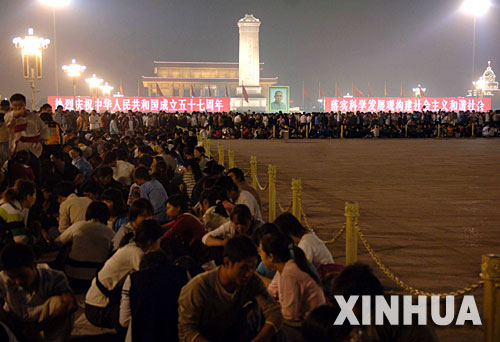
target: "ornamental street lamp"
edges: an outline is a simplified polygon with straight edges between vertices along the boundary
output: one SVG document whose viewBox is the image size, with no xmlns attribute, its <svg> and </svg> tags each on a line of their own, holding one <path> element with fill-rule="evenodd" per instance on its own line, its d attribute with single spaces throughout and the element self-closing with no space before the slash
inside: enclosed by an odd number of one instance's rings
<svg viewBox="0 0 500 342">
<path fill-rule="evenodd" d="M 473 30 L 472 53 L 472 82 L 474 82 L 475 64 L 475 57 L 476 35 L 476 26 L 477 18 L 486 14 L 491 4 L 489 0 L 465 0 L 461 6 L 461 10 L 466 13 L 473 16 Z"/>
<path fill-rule="evenodd" d="M 90 91 L 90 93 L 92 97 L 97 96 L 97 92 L 102 82 L 103 84 L 103 79 L 99 78 L 96 77 L 96 74 L 93 74 L 91 78 L 89 78 L 85 79 L 85 82 L 88 83 Z"/>
<path fill-rule="evenodd" d="M 28 35 L 23 38 L 17 37 L 13 39 L 13 44 L 18 48 L 22 49 L 22 56 L 23 74 L 25 79 L 29 80 L 32 91 L 32 97 L 31 102 L 33 111 L 35 108 L 35 77 L 40 80 L 42 77 L 42 50 L 46 49 L 50 43 L 49 39 L 34 36 L 34 31 L 31 27 L 28 31 Z"/>
<path fill-rule="evenodd" d="M 52 8 L 53 16 L 53 36 L 54 50 L 55 80 L 56 96 L 59 96 L 58 75 L 57 49 L 56 20 L 56 8 L 59 8 L 67 6 L 71 0 L 40 0 L 38 1 Z"/>
<path fill-rule="evenodd" d="M 62 68 L 71 79 L 72 77 L 73 83 L 73 105 L 75 112 L 76 110 L 76 79 L 79 78 L 86 68 L 86 66 L 81 65 L 77 64 L 75 59 L 72 59 L 72 64 L 68 65 L 64 65 Z"/>
<path fill-rule="evenodd" d="M 109 96 L 111 95 L 111 91 L 115 88 L 112 86 L 108 85 L 108 82 L 105 82 L 105 84 L 100 86 L 99 87 L 102 92 L 103 96 Z"/>
</svg>

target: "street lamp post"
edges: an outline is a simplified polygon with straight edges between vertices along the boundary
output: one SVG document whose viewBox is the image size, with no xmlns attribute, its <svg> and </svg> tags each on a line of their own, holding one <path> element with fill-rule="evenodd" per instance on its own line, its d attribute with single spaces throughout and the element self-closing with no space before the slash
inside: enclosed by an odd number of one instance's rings
<svg viewBox="0 0 500 342">
<path fill-rule="evenodd" d="M 475 62 L 476 30 L 477 18 L 486 14 L 491 4 L 489 0 L 465 0 L 461 6 L 461 10 L 466 13 L 473 16 L 473 30 L 472 53 L 472 83 L 475 79 L 474 72 L 475 74 Z"/>
<path fill-rule="evenodd" d="M 83 72 L 86 68 L 86 66 L 81 65 L 77 64 L 75 59 L 72 59 L 72 64 L 68 65 L 64 65 L 62 68 L 71 79 L 72 77 L 73 83 L 73 105 L 75 112 L 76 110 L 76 79 L 80 77 Z"/>
<path fill-rule="evenodd" d="M 64 6 L 68 5 L 70 0 L 38 0 L 42 3 L 48 6 L 52 7 L 53 21 L 53 32 L 54 38 L 53 36 L 54 50 L 55 80 L 56 96 L 59 96 L 58 75 L 57 49 L 56 20 L 56 8 L 64 7 Z"/>
<path fill-rule="evenodd" d="M 95 101 L 94 96 L 98 97 L 97 96 L 97 94 L 99 87 L 103 81 L 103 79 L 98 78 L 97 79 L 96 74 L 93 74 L 91 78 L 89 78 L 85 79 L 85 82 L 88 83 L 90 91 L 91 97 L 92 97 L 93 109 L 95 106 Z"/>
<path fill-rule="evenodd" d="M 108 85 L 108 82 L 105 82 L 105 84 L 98 87 L 101 89 L 103 96 L 109 96 L 111 95 L 111 91 L 115 88 L 112 86 Z"/>
<path fill-rule="evenodd" d="M 35 78 L 40 80 L 42 77 L 42 50 L 47 48 L 50 43 L 49 39 L 34 36 L 34 31 L 31 27 L 28 31 L 28 35 L 23 38 L 19 37 L 14 38 L 13 42 L 16 47 L 22 49 L 22 61 L 24 78 L 29 80 L 32 91 L 32 97 L 31 102 L 33 111 L 35 108 Z"/>
</svg>

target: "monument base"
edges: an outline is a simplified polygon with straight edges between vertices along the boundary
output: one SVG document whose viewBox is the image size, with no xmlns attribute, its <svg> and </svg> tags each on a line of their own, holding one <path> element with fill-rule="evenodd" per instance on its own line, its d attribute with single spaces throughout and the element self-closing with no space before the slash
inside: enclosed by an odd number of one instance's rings
<svg viewBox="0 0 500 342">
<path fill-rule="evenodd" d="M 263 113 L 267 111 L 267 99 L 263 97 L 249 97 L 248 103 L 244 98 L 241 97 L 237 98 L 231 98 L 230 103 L 230 107 L 231 111 L 244 112 L 251 112 L 253 111 L 257 113 Z"/>
</svg>

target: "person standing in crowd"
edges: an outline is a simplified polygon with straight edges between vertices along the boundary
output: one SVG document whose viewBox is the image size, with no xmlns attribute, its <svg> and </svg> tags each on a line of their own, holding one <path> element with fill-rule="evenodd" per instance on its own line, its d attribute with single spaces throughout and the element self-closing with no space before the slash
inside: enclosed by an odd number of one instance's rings
<svg viewBox="0 0 500 342">
<path fill-rule="evenodd" d="M 63 136 L 60 125 L 53 119 L 52 112 L 52 108 L 49 104 L 45 104 L 41 107 L 41 111 L 40 117 L 46 125 L 49 131 L 49 136 L 48 140 L 44 142 L 43 151 L 43 156 L 50 156 L 50 154 L 54 153 L 60 149 L 63 142 Z"/>
<path fill-rule="evenodd" d="M 5 122 L 5 114 L 9 112 L 10 108 L 10 104 L 8 100 L 2 100 L 0 103 L 0 165 L 3 165 L 6 160 L 8 159 L 9 155 L 9 130 Z"/>
<path fill-rule="evenodd" d="M 118 123 L 116 118 L 116 114 L 112 114 L 110 119 L 109 126 L 109 133 L 112 135 L 119 136 L 119 132 L 120 134 Z"/>
<path fill-rule="evenodd" d="M 43 150 L 43 143 L 49 139 L 49 131 L 47 127 L 38 116 L 26 110 L 26 99 L 24 95 L 18 93 L 11 96 L 10 101 L 12 110 L 5 115 L 4 119 L 6 124 L 10 131 L 10 152 L 13 154 L 19 151 L 26 150 L 32 154 L 32 158 L 30 158 L 30 165 L 35 175 L 36 182 L 40 183 L 41 167 L 39 158 Z"/>
<path fill-rule="evenodd" d="M 94 110 L 93 109 L 89 117 L 89 121 L 90 131 L 93 133 L 99 132 L 101 127 L 101 119 L 98 113 Z"/>
</svg>

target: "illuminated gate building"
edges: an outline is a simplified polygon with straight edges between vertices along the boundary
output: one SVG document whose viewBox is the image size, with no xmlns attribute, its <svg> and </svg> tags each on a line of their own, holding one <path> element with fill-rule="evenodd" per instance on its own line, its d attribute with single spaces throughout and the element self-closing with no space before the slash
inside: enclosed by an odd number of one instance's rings
<svg viewBox="0 0 500 342">
<path fill-rule="evenodd" d="M 238 87 L 239 77 L 239 63 L 213 62 L 182 62 L 154 61 L 154 72 L 155 76 L 150 77 L 146 76 L 142 76 L 142 84 L 147 89 L 147 96 L 158 96 L 157 91 L 157 84 L 160 89 L 163 96 L 182 96 L 186 97 L 193 96 L 210 97 L 208 96 L 219 97 L 241 97 L 241 94 L 235 93 Z M 268 87 L 277 83 L 278 77 L 272 78 L 260 78 L 260 84 L 262 88 L 262 97 L 267 96 Z M 263 70 L 264 63 L 260 63 L 260 71 Z"/>
</svg>

